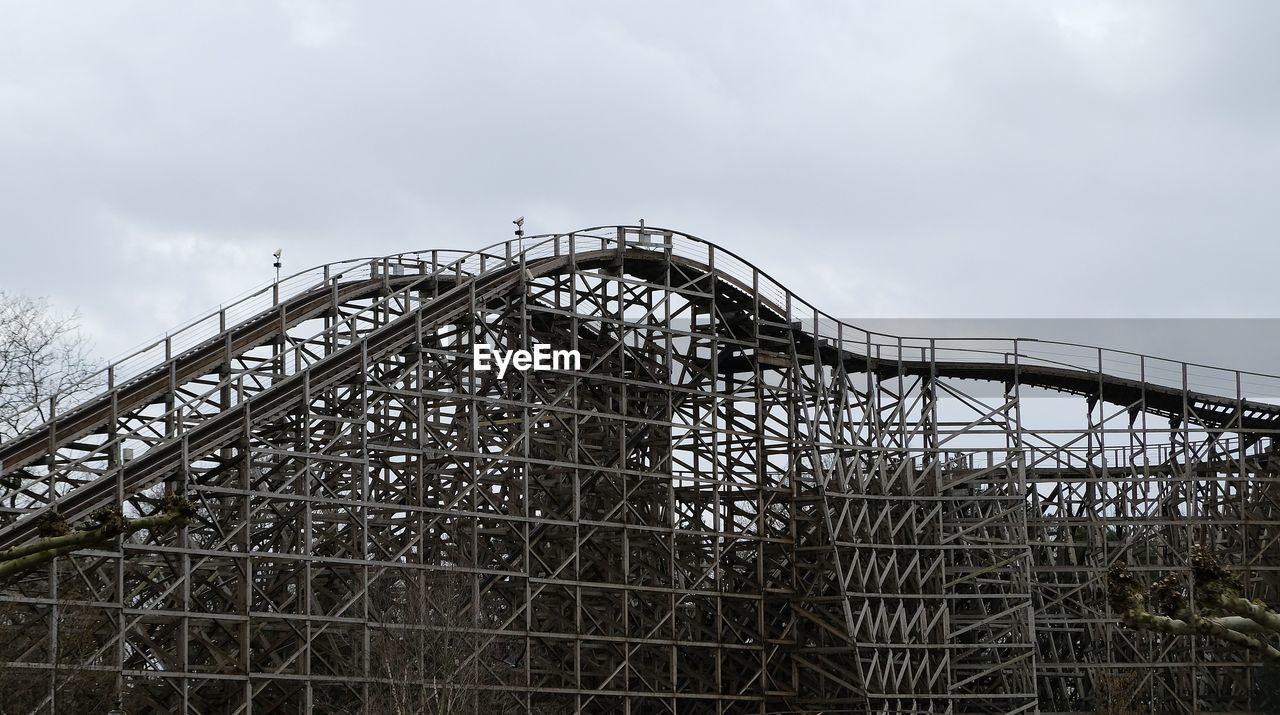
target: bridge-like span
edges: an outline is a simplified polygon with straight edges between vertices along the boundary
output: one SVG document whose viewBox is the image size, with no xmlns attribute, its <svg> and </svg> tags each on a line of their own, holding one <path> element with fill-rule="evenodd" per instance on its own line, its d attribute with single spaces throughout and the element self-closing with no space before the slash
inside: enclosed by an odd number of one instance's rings
<svg viewBox="0 0 1280 715">
<path fill-rule="evenodd" d="M 1280 379 L 1103 349 L 1031 340 L 949 340 L 878 335 L 830 317 L 728 250 L 673 230 L 620 226 L 509 241 L 478 252 L 427 251 L 320 266 L 253 293 L 108 366 L 100 394 L 0 444 L 0 549 L 38 543 L 55 512 L 72 525 L 114 508 L 131 517 L 157 513 L 167 494 L 184 496 L 196 513 L 181 527 L 145 529 L 73 551 L 21 574 L 0 591 L 0 675 L 28 686 L 32 710 L 72 712 L 85 688 L 120 698 L 126 711 L 207 713 L 384 712 L 958 713 L 1073 712 L 1098 708 L 1110 683 L 1126 682 L 1151 712 L 1253 712 L 1263 669 L 1246 651 L 1122 630 L 1104 598 L 1106 568 L 1121 557 L 1150 574 L 1184 567 L 1191 543 L 1207 543 L 1239 570 L 1250 596 L 1280 601 L 1275 439 Z M 581 352 L 582 370 L 478 372 L 471 351 L 478 341 L 506 350 L 542 344 Z M 1051 396 L 1074 425 L 1037 424 L 1035 404 Z"/>
</svg>

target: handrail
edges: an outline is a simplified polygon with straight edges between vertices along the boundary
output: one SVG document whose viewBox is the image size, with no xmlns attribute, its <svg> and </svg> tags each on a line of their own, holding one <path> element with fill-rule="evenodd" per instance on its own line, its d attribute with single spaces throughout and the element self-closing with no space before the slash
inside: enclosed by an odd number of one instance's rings
<svg viewBox="0 0 1280 715">
<path fill-rule="evenodd" d="M 281 367 L 274 377 L 288 381 L 299 372 L 323 366 L 325 379 L 332 379 L 333 357 L 364 337 L 350 328 L 360 316 L 371 315 L 371 324 L 389 328 L 392 321 L 401 325 L 389 333 L 404 341 L 403 317 L 420 306 L 440 300 L 417 293 L 423 282 L 447 275 L 455 279 L 446 295 L 455 295 L 464 279 L 501 278 L 506 283 L 523 279 L 509 270 L 546 259 L 591 253 L 607 258 L 634 249 L 662 251 L 687 266 L 707 268 L 711 281 L 722 280 L 736 291 L 752 291 L 761 310 L 760 320 L 779 329 L 802 330 L 797 315 L 812 316 L 812 335 L 819 346 L 861 351 L 869 363 L 881 348 L 896 353 L 882 363 L 907 362 L 910 374 L 928 374 L 940 354 L 937 340 L 931 339 L 925 345 L 911 345 L 902 339 L 891 342 L 871 342 L 874 334 L 836 320 L 806 303 L 754 267 L 711 243 L 670 231 L 637 227 L 603 227 L 567 234 L 553 234 L 500 243 L 501 250 L 486 249 L 464 254 L 433 252 L 404 253 L 371 260 L 336 274 L 330 274 L 306 291 L 292 290 L 292 297 L 312 295 L 316 290 L 355 285 L 387 289 L 379 298 L 332 323 L 311 338 L 296 340 L 290 335 L 273 357 Z M 97 405 L 79 415 L 73 410 L 64 415 L 70 422 L 51 421 L 35 429 L 44 429 L 48 435 L 26 433 L 26 441 L 0 443 L 0 458 L 10 452 L 14 462 L 3 464 L 4 470 L 20 469 L 24 461 L 38 458 L 45 448 L 59 449 L 68 443 L 83 451 L 87 445 L 78 436 L 102 429 L 103 408 L 100 403 L 103 398 L 116 399 L 119 393 L 108 392 L 85 403 Z M 193 416 L 202 422 L 191 426 L 189 434 L 202 433 L 208 448 L 209 427 L 220 427 L 239 413 L 233 406 L 218 405 L 219 412 L 202 412 L 199 395 L 158 415 L 147 414 L 148 424 L 186 424 Z M 942 353 L 1000 355 L 999 361 L 953 363 L 966 367 L 949 371 L 952 376 L 990 380 L 991 367 L 1013 375 L 1028 356 L 1019 352 L 1019 339 L 997 340 L 1013 349 L 1007 352 L 942 349 Z M 178 433 L 182 440 L 172 439 L 165 429 L 166 439 L 144 444 L 144 454 L 132 459 L 127 469 L 131 480 L 143 479 L 174 459 L 179 440 L 184 448 L 187 431 Z M 57 484 L 73 491 L 63 491 L 50 479 L 46 504 L 75 493 L 80 501 L 92 498 L 89 492 L 77 487 L 90 484 L 71 480 Z M 156 373 L 189 353 L 173 353 L 173 342 L 165 343 L 167 361 L 116 388 L 147 378 L 148 391 Z M 279 402 L 281 395 L 273 395 L 274 380 L 252 396 L 240 398 L 263 407 Z M 113 445 L 122 446 L 129 435 L 112 437 L 102 433 L 102 439 L 87 446 L 91 452 L 102 454 Z M 189 365 L 206 366 L 212 357 L 206 354 L 211 344 L 206 339 L 188 352 L 200 351 Z M 1104 373 L 1063 362 L 1064 368 L 1091 379 Z M 1269 430 L 1280 416 L 1280 406 L 1273 410 L 1265 405 L 1268 418 L 1262 425 Z M 1071 390 L 1079 394 L 1092 394 L 1092 388 L 1080 389 L 1080 379 L 1072 377 Z M 326 344 L 323 354 L 310 355 L 303 345 Z M 903 360 L 904 351 L 922 351 L 922 361 Z M 1104 349 L 1080 346 L 1098 355 L 1099 367 L 1103 366 Z M 656 235 L 664 237 L 660 245 L 637 239 Z M 242 321 L 233 326 L 224 325 L 221 335 L 250 321 Z M 1182 369 L 1184 395 L 1188 395 L 1185 365 Z M 250 320 L 272 316 L 272 307 Z M 394 311 L 387 311 L 389 301 L 401 301 Z M 127 399 L 144 406 L 135 393 Z M 274 293 L 272 306 L 284 306 Z M 381 335 L 380 327 L 368 335 Z M 968 364 L 982 369 L 969 371 Z M 40 475 L 26 475 L 34 480 Z"/>
<path fill-rule="evenodd" d="M 811 324 L 814 337 L 833 340 L 846 349 L 863 352 L 869 357 L 903 349 L 927 351 L 927 359 L 940 360 L 953 357 L 983 355 L 998 356 L 1001 362 L 1033 362 L 1093 374 L 1111 374 L 1178 389 L 1198 388 L 1207 375 L 1188 376 L 1190 369 L 1221 372 L 1220 381 L 1235 377 L 1235 394 L 1218 389 L 1197 389 L 1224 398 L 1240 398 L 1245 378 L 1275 381 L 1275 396 L 1280 396 L 1280 375 L 1241 370 L 1071 342 L 1030 338 L 900 336 L 856 327 L 812 306 L 771 276 L 732 251 L 690 234 L 663 228 L 607 224 L 566 233 L 547 233 L 497 242 L 476 251 L 424 250 L 338 261 L 313 267 L 261 286 L 113 360 L 96 373 L 107 392 L 138 377 L 246 319 L 258 315 L 291 298 L 340 282 L 374 278 L 375 266 L 409 265 L 428 256 L 437 267 L 442 257 L 455 257 L 440 270 L 460 270 L 467 262 L 478 263 L 483 255 L 499 264 L 567 251 L 574 237 L 623 242 L 640 248 L 652 245 L 638 241 L 642 237 L 662 237 L 659 247 L 681 257 L 702 259 L 718 271 L 734 276 L 785 311 L 788 320 L 798 319 Z M 1040 346 L 1085 350 L 1093 354 L 1085 366 L 1083 355 L 1075 362 L 1054 357 L 1073 357 L 1039 350 Z M 1137 368 L 1120 375 L 1114 362 L 1119 358 L 1137 359 Z M 996 343 L 989 350 L 950 346 L 960 343 Z M 99 393 L 59 409 L 63 413 L 104 393 Z M 1152 371 L 1174 376 L 1164 382 L 1153 382 Z"/>
<path fill-rule="evenodd" d="M 336 345 L 344 327 L 349 327 L 356 319 L 382 310 L 394 297 L 411 294 L 422 281 L 444 276 L 456 278 L 482 276 L 497 268 L 512 267 L 533 257 L 557 255 L 560 236 L 551 236 L 535 242 L 521 253 L 506 251 L 506 255 L 499 255 L 486 249 L 467 253 L 424 251 L 398 254 L 368 261 L 357 270 L 363 280 L 338 282 L 351 276 L 351 271 L 333 275 L 308 290 L 297 292 L 294 298 L 323 294 L 339 286 L 388 280 L 392 275 L 400 276 L 404 273 L 393 269 L 408 266 L 418 269 L 417 279 L 302 341 L 304 345 L 329 337 Z M 128 390 L 167 374 L 167 367 L 189 357 L 198 357 L 199 351 L 219 347 L 222 339 L 238 327 L 254 320 L 273 317 L 273 311 L 286 304 L 274 299 L 271 308 L 232 325 L 183 352 L 175 353 L 170 343 L 165 343 L 164 361 L 124 382 L 112 382 L 107 391 L 96 395 L 0 444 L 0 467 L 7 471 L 23 467 L 36 454 L 44 440 L 43 433 L 56 434 L 60 440 L 73 439 L 89 432 L 99 423 L 114 390 Z M 296 342 L 291 339 L 277 358 L 284 369 L 281 376 L 285 377 L 314 362 L 311 356 L 298 349 Z M 184 403 L 148 419 L 163 421 L 173 418 L 179 424 Z M 441 263 L 441 253 L 457 257 L 447 263 Z M 426 255 L 432 256 L 430 262 L 421 259 Z M 61 428 L 69 421 L 71 430 Z"/>
</svg>

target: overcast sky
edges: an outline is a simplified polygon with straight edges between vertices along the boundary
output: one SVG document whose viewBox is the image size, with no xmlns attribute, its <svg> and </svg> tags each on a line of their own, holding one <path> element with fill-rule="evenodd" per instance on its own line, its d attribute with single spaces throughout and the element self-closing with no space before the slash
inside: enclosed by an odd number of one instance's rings
<svg viewBox="0 0 1280 715">
<path fill-rule="evenodd" d="M 1280 164 L 1280 2 L 659 2 L 205 2 L 0 2 L 0 289 L 45 296 L 62 309 L 79 309 L 102 354 L 114 355 L 272 278 L 270 251 L 284 247 L 287 272 L 343 258 L 430 248 L 477 248 L 509 237 L 512 217 L 525 214 L 532 234 L 638 220 L 683 230 L 729 247 L 834 315 L 878 317 L 1278 316 L 1276 187 Z"/>
</svg>

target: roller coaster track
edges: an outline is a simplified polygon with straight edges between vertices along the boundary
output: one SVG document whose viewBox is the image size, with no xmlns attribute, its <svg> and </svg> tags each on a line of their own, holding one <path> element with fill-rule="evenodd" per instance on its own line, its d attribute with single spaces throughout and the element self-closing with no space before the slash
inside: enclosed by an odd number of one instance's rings
<svg viewBox="0 0 1280 715">
<path fill-rule="evenodd" d="M 1078 706 L 1093 681 L 1081 668 L 1062 677 L 1071 640 L 1054 623 L 1073 614 L 1052 609 L 1096 586 L 1096 572 L 1118 553 L 1105 518 L 1090 518 L 1089 556 L 1054 564 L 1032 563 L 1030 544 L 1078 546 L 1054 520 L 1097 500 L 1097 512 L 1142 527 L 1198 516 L 1181 492 L 1149 499 L 1139 489 L 1102 486 L 1109 479 L 1182 475 L 1208 483 L 1258 480 L 1258 491 L 1241 484 L 1238 497 L 1260 529 L 1272 528 L 1270 439 L 1280 428 L 1280 407 L 1247 396 L 1245 382 L 1272 384 L 1273 378 L 1082 346 L 1031 340 L 951 341 L 890 336 L 858 330 L 813 308 L 751 265 L 718 246 L 670 230 L 619 226 L 507 241 L 473 253 L 425 252 L 351 261 L 312 269 L 211 314 L 140 354 L 162 358 L 139 370 L 136 355 L 104 370 L 105 391 L 0 445 L 0 548 L 31 543 L 41 514 L 52 509 L 74 522 L 105 506 L 126 504 L 160 482 L 181 490 L 206 488 L 247 466 L 264 425 L 281 424 L 323 394 L 366 389 L 374 366 L 421 358 L 443 326 L 475 326 L 489 316 L 546 311 L 547 320 L 578 319 L 580 340 L 605 344 L 613 332 L 639 334 L 667 294 L 676 294 L 717 327 L 658 325 L 692 344 L 707 334 L 718 349 L 688 354 L 683 370 L 710 375 L 696 388 L 672 391 L 661 414 L 624 439 L 623 458 L 652 439 L 651 427 L 697 405 L 699 388 L 729 394 L 753 374 L 755 410 L 776 409 L 790 437 L 767 441 L 763 416 L 753 417 L 760 454 L 783 449 L 782 469 L 812 471 L 786 477 L 797 557 L 807 564 L 789 603 L 798 620 L 782 632 L 811 641 L 791 656 L 814 672 L 745 693 L 699 691 L 699 697 L 757 707 L 848 704 L 884 712 L 1048 712 Z M 1090 423 L 1065 445 L 1022 426 L 1018 396 L 1033 388 L 1083 398 Z M 575 300 L 610 301 L 576 285 L 583 277 L 616 290 L 620 307 L 630 290 L 638 316 L 539 301 L 533 292 L 554 287 Z M 1269 577 L 1274 539 L 1242 529 L 1218 538 Z M 577 711 L 599 709 L 585 685 L 540 688 L 525 681 L 524 707 L 540 697 L 567 697 Z M 972 450 L 945 446 L 958 434 L 981 435 L 981 428 L 1002 432 L 986 449 L 991 464 L 974 466 Z M 675 708 L 679 688 L 637 685 L 613 689 L 610 697 L 654 699 Z M 950 427 L 936 415 L 944 394 L 976 408 L 969 426 Z M 1072 571 L 1075 580 L 1036 595 L 1037 567 Z M 1129 465 L 1106 464 L 1105 440 L 1126 432 Z M 626 472 L 626 464 L 555 455 L 543 461 Z M 996 401 L 967 397 L 955 386 L 973 382 L 1001 386 Z M 875 563 L 887 549 L 919 549 L 914 561 Z M 1169 462 L 1152 463 L 1148 440 L 1167 438 Z M 724 445 L 750 434 L 725 412 Z M 1162 557 L 1175 561 L 1181 531 L 1170 525 Z M 1234 389 L 1195 389 L 1194 381 L 1212 373 Z M 642 364 L 641 354 L 618 336 L 623 363 Z M 1110 641 L 1106 615 L 1098 615 L 1091 637 Z M 1066 455 L 1044 466 L 1028 455 L 1036 449 Z M 1172 365 L 1173 377 L 1153 381 L 1147 374 Z M 116 544 L 115 559 L 128 560 L 135 547 Z M 1212 701 L 1217 691 L 1192 697 L 1191 709 Z M 253 690 L 239 708 L 249 712 L 263 691 Z M 1048 493 L 1066 501 L 1026 508 Z M 924 644 L 939 650 L 934 656 L 908 655 Z M 1167 421 L 1167 427 L 1147 428 L 1148 415 Z M 305 688 L 307 707 L 323 681 Z M 673 447 L 667 461 L 697 450 Z M 751 468 L 762 483 L 768 471 L 763 463 Z M 1036 608 L 1052 623 L 1037 630 Z M 511 402 L 512 415 L 536 408 Z M 181 707 L 197 708 L 184 688 Z M 623 388 L 617 404 L 638 399 Z M 899 632 L 901 643 L 875 641 Z M 880 504 L 890 494 L 904 501 Z"/>
<path fill-rule="evenodd" d="M 441 320 L 458 314 L 470 287 L 479 292 L 508 290 L 523 281 L 526 269 L 533 277 L 553 273 L 564 268 L 566 260 L 549 257 L 519 265 L 511 263 L 463 280 L 436 271 L 425 276 L 383 276 L 347 282 L 332 281 L 304 291 L 275 307 L 232 327 L 142 375 L 0 445 L 0 462 L 7 476 L 49 455 L 52 450 L 91 436 L 104 436 L 112 415 L 154 404 L 173 392 L 173 387 L 213 373 L 233 356 L 287 339 L 289 328 L 336 309 L 342 302 L 421 291 L 428 282 L 434 287 L 458 283 L 423 308 L 425 320 Z M 1280 428 L 1280 406 L 1177 389 L 1088 370 L 1020 363 L 1018 354 L 1005 354 L 1001 362 L 957 362 L 897 359 L 882 360 L 855 349 L 833 347 L 797 322 L 789 323 L 797 344 L 806 352 L 816 344 L 823 363 L 843 362 L 851 372 L 871 371 L 883 379 L 905 376 L 964 379 L 1039 388 L 1086 397 L 1129 408 L 1142 404 L 1144 411 L 1179 420 L 1186 416 L 1197 425 L 1249 432 Z M 186 435 L 188 451 L 211 452 L 234 440 L 234 422 L 250 409 L 269 416 L 298 400 L 308 378 L 312 387 L 349 369 L 363 353 L 353 345 L 286 379 L 273 390 L 243 403 L 238 411 L 227 411 Z M 127 468 L 126 489 L 141 488 L 177 468 L 182 456 L 180 440 L 174 439 Z M 414 324 L 407 316 L 373 337 L 366 356 L 372 359 L 405 346 Z M 81 517 L 101 505 L 107 480 L 97 480 L 95 489 L 81 489 L 57 502 L 70 517 Z M 12 546 L 31 536 L 31 528 L 0 530 L 0 546 Z M 576 257 L 584 266 L 617 259 L 617 250 L 607 249 Z M 787 324 L 780 307 L 761 302 L 762 316 L 777 325 Z M 745 304 L 747 287 L 722 276 L 731 299 Z M 632 260 L 652 260 L 652 252 L 633 249 Z M 489 256 L 508 244 L 499 244 L 472 255 Z M 380 262 L 391 266 L 399 256 L 390 256 Z"/>
</svg>

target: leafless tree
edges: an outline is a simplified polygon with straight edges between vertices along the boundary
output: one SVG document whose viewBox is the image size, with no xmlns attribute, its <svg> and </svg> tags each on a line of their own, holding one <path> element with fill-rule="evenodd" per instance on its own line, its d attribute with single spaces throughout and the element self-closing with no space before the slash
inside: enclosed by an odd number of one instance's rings
<svg viewBox="0 0 1280 715">
<path fill-rule="evenodd" d="M 0 592 L 6 597 L 0 601 L 0 694 L 0 715 L 39 713 L 103 713 L 123 694 L 107 648 L 116 627 L 101 604 L 93 605 L 95 595 L 70 562 L 56 563 L 57 557 L 122 536 L 127 537 L 139 531 L 174 528 L 183 525 L 196 511 L 185 498 L 169 495 L 161 500 L 160 510 L 147 517 L 127 518 L 117 509 L 108 508 L 97 511 L 82 524 L 69 525 L 54 511 L 41 517 L 39 540 L 0 551 Z M 38 568 L 58 568 L 60 575 L 57 603 L 44 602 L 44 579 L 31 573 Z"/>
<path fill-rule="evenodd" d="M 23 586 L 14 582 L 22 573 L 62 553 L 84 533 L 64 527 L 25 552 L 7 551 L 0 556 L 0 586 L 6 587 L 6 595 L 20 599 L 0 602 L 0 679 L 0 714 L 38 712 L 102 712 L 109 706 L 115 677 L 100 660 L 99 641 L 107 624 L 100 612 L 70 604 L 82 595 L 75 592 L 76 581 L 68 580 L 57 606 L 24 601 Z M 56 313 L 44 300 L 0 292 L 0 441 L 43 421 L 101 385 L 97 365 L 90 355 L 90 343 L 79 331 L 77 316 Z M 52 668 L 26 667 L 22 664 L 51 664 Z"/>
<path fill-rule="evenodd" d="M 430 538 L 439 538 L 424 561 L 408 560 L 393 568 L 380 569 L 370 589 L 368 624 L 365 628 L 335 629 L 325 635 L 322 663 L 334 674 L 360 673 L 369 680 L 349 686 L 337 684 L 318 686 L 313 693 L 313 712 L 339 714 L 362 712 L 395 715 L 495 715 L 506 712 L 534 712 L 521 695 L 525 646 L 521 638 L 502 636 L 510 616 L 500 593 L 507 584 L 476 567 L 467 526 L 455 523 Z M 337 596 L 360 576 L 329 568 L 316 584 L 318 609 L 339 608 Z M 336 584 L 331 589 L 325 581 L 330 577 Z"/>
<path fill-rule="evenodd" d="M 44 300 L 0 292 L 0 439 L 12 436 L 33 425 L 45 421 L 58 410 L 100 386 L 101 380 L 97 365 L 90 355 L 90 343 L 79 330 L 77 316 L 58 314 Z"/>
<path fill-rule="evenodd" d="M 1095 704 L 1091 715 L 1136 715 L 1150 711 L 1143 707 L 1138 672 L 1132 669 L 1109 669 L 1095 675 L 1096 692 L 1093 697 Z"/>
<path fill-rule="evenodd" d="M 370 637 L 370 666 L 380 685 L 371 690 L 370 711 L 397 715 L 437 715 L 487 712 L 497 705 L 494 687 L 508 684 L 504 671 L 510 668 L 502 654 L 487 645 L 488 638 L 480 632 L 487 625 L 485 613 L 475 611 L 472 577 L 461 569 L 447 568 L 422 570 L 400 580 L 385 595 L 387 606 L 383 625 Z"/>
<path fill-rule="evenodd" d="M 53 605 L 0 601 L 0 662 L 5 664 L 0 670 L 0 715 L 25 715 L 32 713 L 105 713 L 112 705 L 116 691 L 116 675 L 110 668 L 102 645 L 109 637 L 111 624 L 101 609 L 64 603 Z M 83 600 L 87 596 L 77 590 L 78 584 L 69 579 L 63 599 Z M 44 663 L 52 667 L 24 667 Z"/>
</svg>

